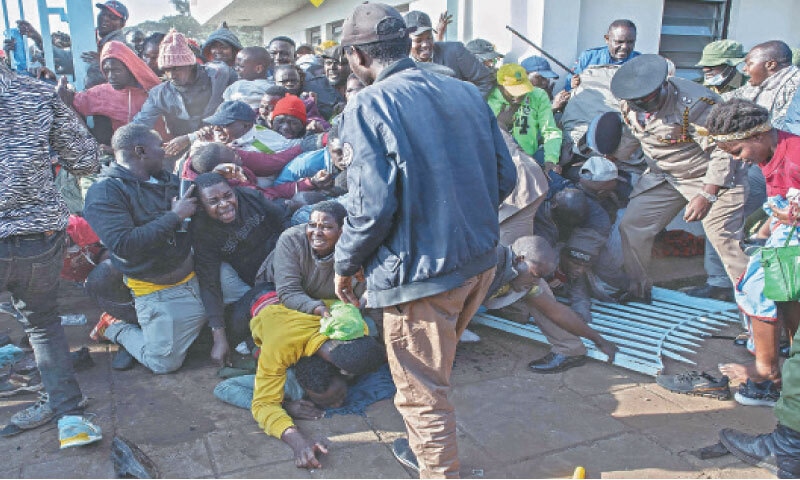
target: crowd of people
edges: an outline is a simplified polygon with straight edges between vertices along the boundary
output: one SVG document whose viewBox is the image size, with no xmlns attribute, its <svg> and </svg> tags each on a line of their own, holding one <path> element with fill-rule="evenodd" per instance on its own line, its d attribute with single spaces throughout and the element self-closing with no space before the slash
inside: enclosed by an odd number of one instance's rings
<svg viewBox="0 0 800 480">
<path fill-rule="evenodd" d="M 528 364 L 536 375 L 562 372 L 586 362 L 586 337 L 612 362 L 619 348 L 592 328 L 592 300 L 651 303 L 653 285 L 648 273 L 654 240 L 682 210 L 684 221 L 703 223 L 708 284 L 686 291 L 693 296 L 737 301 L 747 330 L 740 338 L 754 356 L 752 364 L 721 364 L 722 379 L 698 373 L 658 377 L 659 385 L 679 393 L 729 396 L 729 380 L 741 382 L 735 397 L 741 404 L 774 406 L 779 428 L 759 437 L 723 429 L 719 439 L 732 454 L 784 477 L 800 476 L 800 348 L 794 342 L 781 370 L 781 338 L 794 338 L 800 317 L 796 296 L 779 301 L 765 296 L 765 269 L 760 248 L 800 245 L 795 226 L 800 205 L 800 70 L 792 64 L 792 49 L 779 39 L 758 44 L 745 53 L 741 43 L 724 39 L 707 44 L 699 63 L 704 77 L 696 82 L 677 77 L 669 59 L 636 51 L 637 26 L 625 18 L 610 23 L 603 46 L 582 52 L 572 74 L 561 80 L 544 57 L 532 55 L 510 63 L 484 38 L 465 43 L 441 41 L 450 19 L 445 12 L 436 27 L 423 11 L 399 12 L 378 2 L 359 5 L 343 23 L 341 43 L 326 42 L 313 49 L 281 35 L 260 46 L 243 45 L 225 23 L 200 43 L 177 31 L 146 33 L 126 27 L 128 8 L 117 0 L 97 4 L 97 51 L 82 53 L 88 87 L 79 92 L 58 74 L 68 72 L 64 53 L 32 77 L 0 65 L 0 121 L 6 126 L 0 159 L 0 288 L 11 292 L 36 358 L 46 396 L 11 417 L 1 435 L 14 435 L 58 419 L 61 448 L 96 442 L 103 434 L 86 415 L 55 304 L 65 247 L 90 236 L 98 247 L 83 278 L 86 293 L 104 311 L 90 337 L 118 345 L 112 367 L 123 371 L 140 364 L 157 375 L 179 371 L 191 347 L 209 331 L 211 360 L 224 368 L 237 353 L 258 358 L 254 373 L 220 383 L 214 390 L 219 399 L 249 410 L 264 431 L 291 446 L 298 467 L 319 468 L 326 446 L 301 432 L 294 420 L 320 418 L 325 409 L 343 406 L 348 386 L 388 362 L 408 436 L 393 443 L 396 458 L 425 477 L 457 477 L 459 468 L 454 409 L 447 396 L 458 341 L 480 340 L 466 325 L 479 308 L 520 323 L 536 323 L 551 344 L 550 353 Z M 19 24 L 39 47 L 43 39 L 28 22 Z"/>
</svg>

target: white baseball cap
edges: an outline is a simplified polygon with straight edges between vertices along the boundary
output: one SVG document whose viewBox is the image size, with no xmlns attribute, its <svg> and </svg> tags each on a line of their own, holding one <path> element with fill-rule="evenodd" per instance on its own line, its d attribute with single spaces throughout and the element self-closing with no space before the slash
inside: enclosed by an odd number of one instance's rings
<svg viewBox="0 0 800 480">
<path fill-rule="evenodd" d="M 616 165 L 606 158 L 599 156 L 591 156 L 580 168 L 580 177 L 585 180 L 596 181 L 600 182 L 613 180 L 618 177 L 618 170 Z"/>
</svg>

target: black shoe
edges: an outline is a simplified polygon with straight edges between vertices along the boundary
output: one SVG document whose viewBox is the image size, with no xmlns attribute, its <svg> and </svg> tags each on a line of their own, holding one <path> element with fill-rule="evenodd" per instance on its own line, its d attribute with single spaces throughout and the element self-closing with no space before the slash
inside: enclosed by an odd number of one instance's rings
<svg viewBox="0 0 800 480">
<path fill-rule="evenodd" d="M 152 479 L 159 478 L 160 474 L 156 466 L 135 444 L 124 438 L 118 436 L 113 439 L 111 447 L 111 458 L 117 478 L 129 478 Z"/>
<path fill-rule="evenodd" d="M 740 384 L 738 390 L 734 396 L 735 400 L 740 404 L 747 406 L 759 406 L 774 407 L 780 397 L 780 388 L 775 385 L 773 381 L 767 380 L 760 382 L 755 382 L 749 379 L 744 383 Z"/>
<path fill-rule="evenodd" d="M 717 379 L 704 372 L 693 371 L 675 375 L 667 375 L 661 374 L 656 377 L 656 383 L 660 386 L 674 393 L 702 396 L 716 398 L 720 400 L 726 400 L 730 398 L 731 394 L 729 386 L 729 378 L 726 376 Z"/>
<path fill-rule="evenodd" d="M 734 302 L 734 297 L 732 288 L 726 287 L 717 287 L 706 284 L 702 286 L 690 288 L 683 291 L 687 295 L 698 298 L 706 298 L 719 300 L 729 302 Z"/>
<path fill-rule="evenodd" d="M 778 475 L 777 459 L 775 453 L 776 448 L 773 433 L 757 435 L 751 435 L 732 429 L 725 428 L 719 432 L 720 441 L 728 450 L 732 454 L 742 461 L 748 464 L 769 470 L 774 475 Z"/>
<path fill-rule="evenodd" d="M 123 371 L 128 370 L 134 367 L 136 362 L 135 358 L 123 347 L 119 345 L 119 348 L 112 360 L 111 366 L 114 370 Z"/>
<path fill-rule="evenodd" d="M 583 365 L 587 359 L 586 355 L 569 356 L 557 353 L 551 352 L 545 356 L 537 360 L 530 362 L 528 366 L 530 370 L 536 373 L 543 373 L 547 374 L 563 372 L 571 368 Z"/>
<path fill-rule="evenodd" d="M 396 459 L 403 465 L 413 470 L 418 474 L 420 471 L 416 456 L 411 449 L 408 440 L 405 438 L 397 438 L 392 444 L 392 452 Z"/>
<path fill-rule="evenodd" d="M 76 351 L 70 352 L 70 356 L 72 360 L 73 369 L 76 371 L 86 370 L 94 366 L 95 363 L 90 355 L 88 347 L 83 347 Z"/>
<path fill-rule="evenodd" d="M 619 292 L 612 296 L 619 304 L 635 303 L 652 304 L 652 294 L 650 291 L 646 292 L 642 297 L 629 291 L 624 290 Z"/>
</svg>

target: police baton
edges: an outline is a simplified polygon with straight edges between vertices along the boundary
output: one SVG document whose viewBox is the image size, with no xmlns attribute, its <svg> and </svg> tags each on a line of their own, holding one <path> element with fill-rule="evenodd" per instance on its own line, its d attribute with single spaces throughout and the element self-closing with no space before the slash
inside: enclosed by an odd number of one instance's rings
<svg viewBox="0 0 800 480">
<path fill-rule="evenodd" d="M 574 71 L 552 56 L 547 52 L 543 49 L 531 41 L 526 37 L 516 30 L 510 26 L 506 24 L 506 28 L 522 40 L 534 48 L 542 54 L 547 58 L 555 63 L 560 67 L 572 75 L 576 75 Z"/>
</svg>

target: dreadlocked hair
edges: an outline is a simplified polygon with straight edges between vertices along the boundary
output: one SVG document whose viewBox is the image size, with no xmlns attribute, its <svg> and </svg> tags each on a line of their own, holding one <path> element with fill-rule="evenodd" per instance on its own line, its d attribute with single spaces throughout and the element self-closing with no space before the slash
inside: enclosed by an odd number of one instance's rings
<svg viewBox="0 0 800 480">
<path fill-rule="evenodd" d="M 739 99 L 732 100 L 714 105 L 709 114 L 706 120 L 706 128 L 711 135 L 724 135 L 746 131 L 770 121 L 769 120 L 769 112 L 764 108 L 751 101 Z"/>
</svg>

